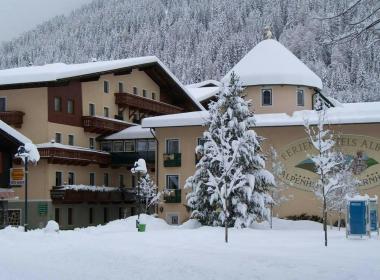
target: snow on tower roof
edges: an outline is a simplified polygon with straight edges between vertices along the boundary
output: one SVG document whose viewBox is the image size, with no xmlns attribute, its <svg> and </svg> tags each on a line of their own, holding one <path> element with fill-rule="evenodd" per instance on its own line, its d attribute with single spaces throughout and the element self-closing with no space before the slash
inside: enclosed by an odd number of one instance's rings
<svg viewBox="0 0 380 280">
<path fill-rule="evenodd" d="M 66 79 L 100 73 L 106 73 L 127 68 L 149 64 L 158 64 L 163 70 L 185 93 L 200 109 L 204 109 L 202 105 L 195 99 L 191 95 L 186 88 L 168 68 L 155 56 L 147 56 L 145 57 L 138 57 L 118 60 L 90 62 L 86 63 L 74 64 L 57 63 L 38 66 L 34 66 L 14 68 L 10 69 L 0 70 L 0 86 L 50 82 L 55 82 Z"/>
<path fill-rule="evenodd" d="M 362 103 L 344 103 L 339 107 L 334 107 L 327 109 L 326 119 L 329 124 L 380 123 L 380 102 L 364 102 Z M 192 112 L 152 117 L 143 119 L 142 123 L 142 127 L 149 127 L 153 128 L 158 127 L 169 127 L 192 126 L 196 126 L 205 125 L 209 116 L 208 111 L 198 111 Z M 318 119 L 317 113 L 312 110 L 295 111 L 291 116 L 285 113 L 259 114 L 255 114 L 256 127 L 289 126 L 303 126 L 305 118 L 309 120 L 310 124 L 316 124 Z"/>
<path fill-rule="evenodd" d="M 154 138 L 154 136 L 149 128 L 142 128 L 139 124 L 135 126 L 129 127 L 119 132 L 112 134 L 103 138 L 106 140 L 115 140 L 134 139 L 143 139 Z"/>
<path fill-rule="evenodd" d="M 300 85 L 314 87 L 322 90 L 322 80 L 292 53 L 278 41 L 271 39 L 267 39 L 262 41 L 258 44 L 235 65 L 222 79 L 223 82 L 228 82 L 232 71 L 233 71 L 239 76 L 243 86 L 262 85 L 280 85 L 284 84 L 291 85 Z"/>
</svg>

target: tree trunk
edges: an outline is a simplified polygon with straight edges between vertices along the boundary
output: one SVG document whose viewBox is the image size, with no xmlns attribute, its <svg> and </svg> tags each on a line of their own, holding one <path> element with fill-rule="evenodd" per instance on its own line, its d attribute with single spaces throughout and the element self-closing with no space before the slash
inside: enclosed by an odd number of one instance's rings
<svg viewBox="0 0 380 280">
<path fill-rule="evenodd" d="M 273 221 L 273 203 L 271 203 L 270 210 L 270 229 L 272 229 Z"/>
<path fill-rule="evenodd" d="M 327 214 L 326 203 L 326 199 L 324 196 L 323 207 L 323 223 L 324 231 L 325 243 L 326 248 L 328 244 L 327 241 Z"/>
<path fill-rule="evenodd" d="M 340 232 L 341 226 L 341 211 L 339 211 L 338 222 L 338 229 Z"/>
<path fill-rule="evenodd" d="M 226 218 L 225 221 L 225 242 L 228 243 L 228 223 Z"/>
</svg>

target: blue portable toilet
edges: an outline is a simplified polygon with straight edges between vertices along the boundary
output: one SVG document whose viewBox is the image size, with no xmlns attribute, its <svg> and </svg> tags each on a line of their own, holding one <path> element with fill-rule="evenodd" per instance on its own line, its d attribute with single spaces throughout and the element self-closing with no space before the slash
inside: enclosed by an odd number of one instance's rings
<svg viewBox="0 0 380 280">
<path fill-rule="evenodd" d="M 376 195 L 375 197 L 371 198 L 369 198 L 369 212 L 370 226 L 370 230 L 373 231 L 377 232 L 379 235 L 379 230 L 378 211 L 378 200 Z"/>
<path fill-rule="evenodd" d="M 347 220 L 346 233 L 347 237 L 350 236 L 357 236 L 370 235 L 369 216 L 368 208 L 369 203 L 369 199 L 368 195 L 362 196 L 357 195 L 357 196 L 347 199 Z"/>
</svg>

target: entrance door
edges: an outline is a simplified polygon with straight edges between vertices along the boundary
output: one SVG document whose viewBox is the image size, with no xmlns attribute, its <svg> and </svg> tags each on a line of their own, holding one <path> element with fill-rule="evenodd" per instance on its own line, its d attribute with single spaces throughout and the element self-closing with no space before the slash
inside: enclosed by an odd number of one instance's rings
<svg viewBox="0 0 380 280">
<path fill-rule="evenodd" d="M 364 201 L 357 201 L 359 202 L 354 201 L 356 202 L 351 202 L 349 208 L 350 228 L 350 232 L 351 234 L 364 235 L 366 234 L 366 206 Z"/>
</svg>

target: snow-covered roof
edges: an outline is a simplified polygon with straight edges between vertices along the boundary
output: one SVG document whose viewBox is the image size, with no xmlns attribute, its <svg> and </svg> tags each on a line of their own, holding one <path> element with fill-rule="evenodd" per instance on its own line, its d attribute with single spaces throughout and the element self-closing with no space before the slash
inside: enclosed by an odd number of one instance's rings
<svg viewBox="0 0 380 280">
<path fill-rule="evenodd" d="M 221 81 L 228 82 L 233 71 L 238 75 L 243 86 L 262 85 L 280 85 L 284 84 L 291 85 L 300 85 L 313 87 L 322 89 L 322 80 L 300 60 L 284 46 L 276 40 L 270 39 L 262 41 L 258 44 L 235 65 L 226 75 Z"/>
<path fill-rule="evenodd" d="M 113 187 L 101 186 L 83 185 L 65 185 L 61 186 L 61 189 L 66 190 L 83 191 L 102 192 L 109 192 L 116 191 L 120 188 Z"/>
<path fill-rule="evenodd" d="M 380 102 L 366 102 L 364 103 L 343 103 L 341 107 L 334 107 L 327 109 L 326 118 L 328 123 L 333 124 L 377 123 L 380 123 Z M 285 113 L 261 114 L 255 114 L 256 127 L 285 126 L 293 126 L 304 125 L 304 120 L 308 119 L 309 123 L 313 124 L 317 123 L 317 113 L 312 110 L 295 111 L 291 116 Z M 193 112 L 145 118 L 142 123 L 142 127 L 167 127 L 190 126 L 196 126 L 203 125 L 206 123 L 208 116 L 208 111 L 196 111 L 198 112 Z"/>
<path fill-rule="evenodd" d="M 5 133 L 9 135 L 13 138 L 21 143 L 21 144 L 32 143 L 32 141 L 28 138 L 15 129 L 10 126 L 4 122 L 0 120 L 0 130 L 4 131 Z"/>
<path fill-rule="evenodd" d="M 221 82 L 216 80 L 213 80 L 209 79 L 211 80 L 206 80 L 198 83 L 190 84 L 186 85 L 187 88 L 197 88 L 208 87 L 210 85 L 217 87 L 219 87 L 223 84 Z"/>
<path fill-rule="evenodd" d="M 191 87 L 187 87 L 188 90 L 193 97 L 194 98 L 200 102 L 201 102 L 210 98 L 216 95 L 220 89 L 220 87 L 205 87 L 201 88 Z"/>
<path fill-rule="evenodd" d="M 111 71 L 151 63 L 157 63 L 180 87 L 200 109 L 204 109 L 202 105 L 190 95 L 186 88 L 168 68 L 155 56 L 146 56 L 144 57 L 138 57 L 118 60 L 90 62 L 78 64 L 70 64 L 60 63 L 48 64 L 40 66 L 34 66 L 14 68 L 10 69 L 0 70 L 0 85 L 9 85 L 48 82 L 52 82 L 64 79 Z"/>
<path fill-rule="evenodd" d="M 37 148 L 52 148 L 65 149 L 78 151 L 89 152 L 105 154 L 110 154 L 107 152 L 101 151 L 83 147 L 76 146 L 66 145 L 59 143 L 53 142 L 52 140 L 52 142 L 37 144 L 36 145 Z"/>
<path fill-rule="evenodd" d="M 119 132 L 112 134 L 103 138 L 106 140 L 115 140 L 134 139 L 141 139 L 154 138 L 154 137 L 149 128 L 143 128 L 139 125 L 137 125 L 125 129 Z"/>
</svg>

